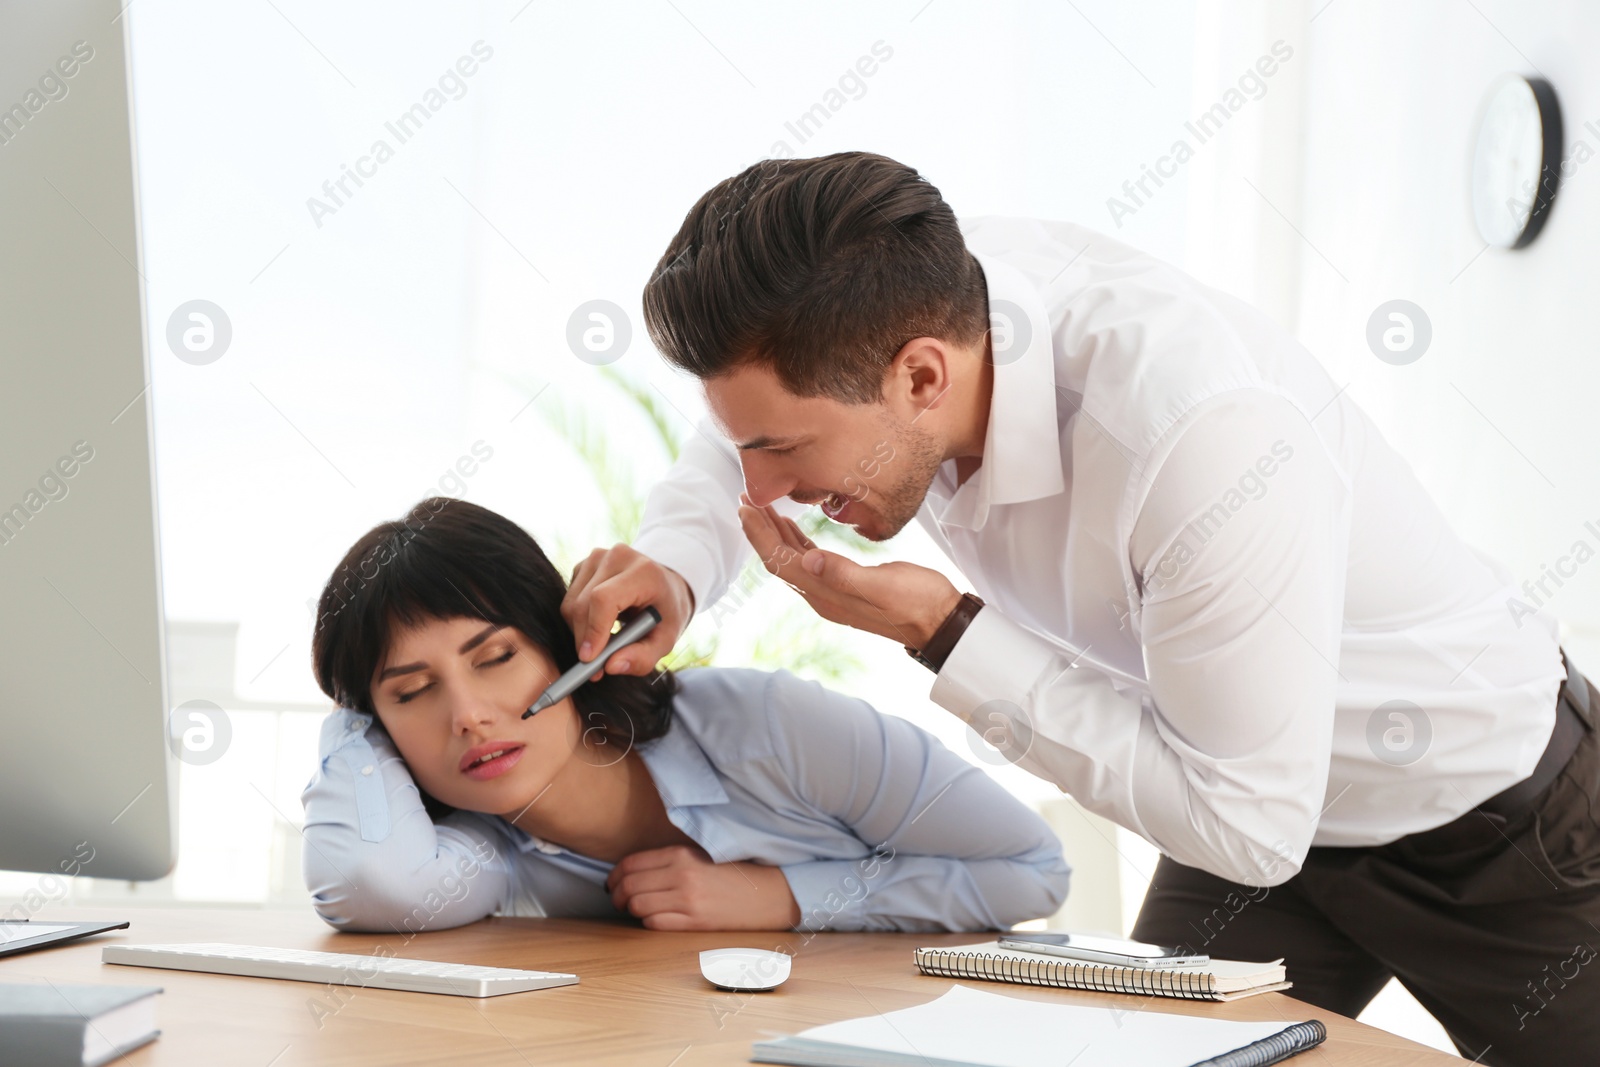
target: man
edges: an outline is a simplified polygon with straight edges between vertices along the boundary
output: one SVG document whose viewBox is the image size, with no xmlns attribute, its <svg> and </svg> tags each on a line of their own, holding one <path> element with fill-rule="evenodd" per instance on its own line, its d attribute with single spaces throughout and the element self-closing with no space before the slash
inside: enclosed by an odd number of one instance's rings
<svg viewBox="0 0 1600 1067">
<path fill-rule="evenodd" d="M 1508 611 L 1510 575 L 1459 540 L 1401 459 L 1309 353 L 1257 311 L 1140 252 L 1075 225 L 1008 219 L 957 221 L 937 190 L 905 165 L 867 153 L 762 163 L 716 186 L 692 208 L 643 293 L 647 326 L 664 357 L 702 380 L 711 417 L 649 500 L 637 544 L 596 551 L 578 567 L 564 609 L 588 661 L 620 613 L 654 603 L 665 620 L 642 645 L 617 652 L 603 669 L 644 674 L 668 651 L 694 610 L 717 601 L 752 548 L 823 617 L 898 641 L 936 672 L 930 697 L 1090 809 L 1140 833 L 1163 852 L 1134 936 L 1234 959 L 1286 958 L 1296 997 L 1353 1016 L 1395 975 L 1440 1019 L 1465 1054 L 1487 1064 L 1591 1062 L 1599 1048 L 1600 838 L 1591 808 L 1600 785 L 1589 683 L 1567 666 L 1549 616 Z M 908 562 L 863 567 L 809 543 L 792 520 L 796 504 L 816 504 L 869 539 L 887 540 L 916 517 L 977 593 Z"/>
</svg>

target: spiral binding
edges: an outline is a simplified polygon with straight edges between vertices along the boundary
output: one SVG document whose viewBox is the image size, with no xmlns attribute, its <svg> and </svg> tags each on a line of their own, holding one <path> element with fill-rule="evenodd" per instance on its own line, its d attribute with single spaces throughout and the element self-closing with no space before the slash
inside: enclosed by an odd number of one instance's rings
<svg viewBox="0 0 1600 1067">
<path fill-rule="evenodd" d="M 916 965 L 923 973 L 943 977 L 995 980 L 1034 985 L 1121 993 L 1159 995 L 1188 999 L 1217 1000 L 1223 999 L 1215 988 L 1212 975 L 1204 972 L 1151 969 L 1137 970 L 1061 960 L 1024 958 L 976 952 L 955 953 L 943 950 L 918 948 L 915 954 Z"/>
<path fill-rule="evenodd" d="M 1198 1063 L 1193 1067 L 1266 1067 L 1322 1043 L 1328 1036 L 1324 1024 L 1316 1019 L 1291 1025 L 1278 1033 L 1228 1053 Z"/>
</svg>

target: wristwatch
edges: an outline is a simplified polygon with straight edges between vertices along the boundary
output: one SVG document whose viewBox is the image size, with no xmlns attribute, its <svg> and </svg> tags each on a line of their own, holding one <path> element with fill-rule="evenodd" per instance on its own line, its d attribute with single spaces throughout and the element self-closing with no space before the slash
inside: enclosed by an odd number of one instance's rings
<svg viewBox="0 0 1600 1067">
<path fill-rule="evenodd" d="M 906 653 L 937 674 L 942 668 L 943 664 L 980 609 L 984 606 L 984 601 L 973 593 L 964 593 L 961 599 L 929 640 L 925 648 L 920 650 L 905 645 Z"/>
</svg>

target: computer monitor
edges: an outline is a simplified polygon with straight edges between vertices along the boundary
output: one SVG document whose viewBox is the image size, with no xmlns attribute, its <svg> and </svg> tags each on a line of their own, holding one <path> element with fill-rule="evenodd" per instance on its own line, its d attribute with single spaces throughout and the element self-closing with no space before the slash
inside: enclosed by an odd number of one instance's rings
<svg viewBox="0 0 1600 1067">
<path fill-rule="evenodd" d="M 176 862 L 176 757 L 168 741 L 167 693 L 143 282 L 128 70 L 127 19 L 118 0 L 50 0 L 0 4 L 0 614 L 0 868 L 140 880 L 166 875 Z"/>
</svg>

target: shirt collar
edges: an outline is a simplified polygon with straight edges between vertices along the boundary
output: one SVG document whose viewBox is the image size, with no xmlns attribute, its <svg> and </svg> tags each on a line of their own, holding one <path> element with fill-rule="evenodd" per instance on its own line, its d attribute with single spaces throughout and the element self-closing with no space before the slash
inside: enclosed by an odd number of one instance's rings
<svg viewBox="0 0 1600 1067">
<path fill-rule="evenodd" d="M 938 517 L 941 524 L 981 530 L 991 507 L 1037 499 L 1064 491 L 1064 482 L 1060 465 L 1060 436 L 1055 404 L 1055 374 L 1050 319 L 1039 291 L 1023 272 L 996 257 L 973 251 L 985 275 L 993 333 L 994 357 L 993 389 L 982 464 L 950 497 Z"/>
<path fill-rule="evenodd" d="M 729 798 L 713 766 L 692 734 L 675 714 L 673 726 L 665 735 L 639 746 L 639 752 L 652 776 L 665 806 L 669 811 L 679 808 L 728 803 Z"/>
</svg>

